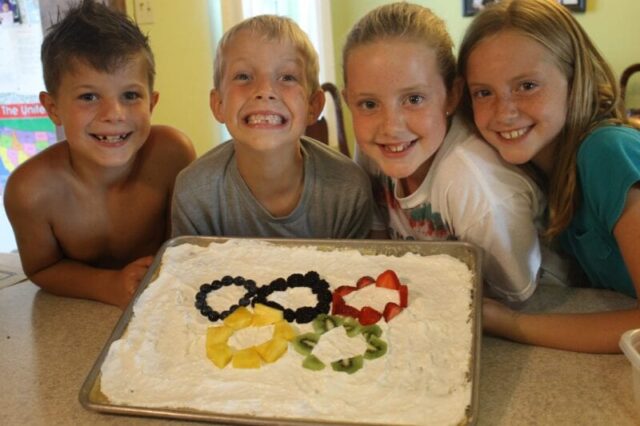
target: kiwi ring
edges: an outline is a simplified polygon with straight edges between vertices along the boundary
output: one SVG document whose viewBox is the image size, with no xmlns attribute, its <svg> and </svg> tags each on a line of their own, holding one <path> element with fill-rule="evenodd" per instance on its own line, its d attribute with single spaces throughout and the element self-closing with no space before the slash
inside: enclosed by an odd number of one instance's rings
<svg viewBox="0 0 640 426">
<path fill-rule="evenodd" d="M 330 304 L 332 300 L 332 295 L 327 282 L 319 277 L 319 274 L 315 271 L 310 271 L 305 274 L 295 273 L 286 278 L 278 278 L 274 280 L 269 284 L 258 288 L 256 296 L 252 299 L 251 304 L 260 303 L 278 310 L 282 310 L 284 319 L 289 322 L 296 322 L 300 324 L 308 323 L 321 314 L 328 314 L 330 309 Z M 296 287 L 308 287 L 317 298 L 317 303 L 314 307 L 308 306 L 304 306 L 294 310 L 287 308 L 276 302 L 266 299 L 273 293 L 279 291 L 285 291 L 290 288 Z"/>
<path fill-rule="evenodd" d="M 254 280 L 248 280 L 241 276 L 233 277 L 226 275 L 219 280 L 215 280 L 210 283 L 202 284 L 195 296 L 195 306 L 203 316 L 207 317 L 210 321 L 215 322 L 224 319 L 241 306 L 246 306 L 250 305 L 257 292 L 257 286 Z M 242 286 L 246 289 L 246 293 L 239 299 L 237 303 L 231 306 L 227 310 L 220 312 L 216 311 L 208 304 L 207 299 L 208 294 L 221 288 L 230 285 Z"/>
<path fill-rule="evenodd" d="M 314 331 L 298 335 L 291 341 L 295 351 L 304 356 L 302 364 L 304 368 L 317 371 L 326 368 L 325 362 L 314 355 L 312 351 L 327 331 L 337 327 L 344 327 L 347 336 L 352 338 L 361 336 L 366 340 L 367 348 L 363 354 L 331 362 L 331 367 L 334 371 L 352 374 L 361 369 L 365 361 L 383 357 L 387 352 L 388 343 L 382 339 L 382 329 L 377 325 L 362 326 L 356 318 L 337 315 L 328 315 L 324 314 L 316 317 L 312 323 Z"/>
</svg>

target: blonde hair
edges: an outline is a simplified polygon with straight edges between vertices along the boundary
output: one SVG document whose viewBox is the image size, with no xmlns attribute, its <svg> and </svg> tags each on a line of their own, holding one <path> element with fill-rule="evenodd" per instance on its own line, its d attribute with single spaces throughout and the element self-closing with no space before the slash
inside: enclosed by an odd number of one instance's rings
<svg viewBox="0 0 640 426">
<path fill-rule="evenodd" d="M 223 77 L 224 69 L 224 54 L 225 50 L 237 34 L 243 31 L 248 31 L 269 41 L 290 42 L 303 57 L 306 78 L 311 94 L 319 89 L 319 61 L 317 53 L 306 33 L 299 27 L 297 23 L 288 17 L 272 15 L 260 15 L 242 21 L 234 26 L 225 33 L 218 44 L 214 61 L 214 87 L 219 88 Z"/>
<path fill-rule="evenodd" d="M 446 28 L 444 21 L 427 8 L 414 4 L 402 2 L 398 2 L 381 6 L 369 12 L 354 25 L 348 35 L 343 50 L 343 74 L 344 84 L 347 84 L 346 66 L 349 54 L 357 47 L 383 40 L 400 39 L 422 43 L 435 51 L 439 69 L 448 91 L 452 88 L 456 73 L 456 64 L 453 49 L 453 44 Z"/>
<path fill-rule="evenodd" d="M 556 161 L 547 182 L 548 190 L 549 220 L 545 236 L 550 239 L 558 235 L 569 225 L 579 204 L 580 194 L 576 162 L 577 152 L 586 135 L 597 126 L 607 123 L 621 124 L 626 122 L 617 81 L 610 67 L 583 29 L 567 9 L 553 0 L 504 0 L 483 9 L 474 19 L 467 30 L 461 44 L 458 59 L 458 71 L 461 76 L 466 77 L 468 59 L 476 45 L 487 37 L 505 30 L 515 31 L 538 42 L 548 50 L 556 64 L 566 77 L 569 84 L 566 121 L 558 140 L 555 153 Z M 465 87 L 461 110 L 467 122 L 473 123 L 473 111 L 468 87 Z"/>
</svg>

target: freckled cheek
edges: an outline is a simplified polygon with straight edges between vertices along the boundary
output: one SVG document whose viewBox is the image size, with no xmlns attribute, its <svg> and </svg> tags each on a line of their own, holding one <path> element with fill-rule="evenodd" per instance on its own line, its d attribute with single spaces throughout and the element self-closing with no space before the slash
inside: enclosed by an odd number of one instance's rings
<svg viewBox="0 0 640 426">
<path fill-rule="evenodd" d="M 356 138 L 359 142 L 368 142 L 374 138 L 375 130 L 375 122 L 371 118 L 354 115 L 353 120 L 354 131 Z"/>
</svg>

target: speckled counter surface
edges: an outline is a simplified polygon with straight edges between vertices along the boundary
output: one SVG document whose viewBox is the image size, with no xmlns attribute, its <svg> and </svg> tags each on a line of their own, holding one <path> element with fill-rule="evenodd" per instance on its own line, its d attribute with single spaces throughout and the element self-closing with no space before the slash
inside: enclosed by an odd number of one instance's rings
<svg viewBox="0 0 640 426">
<path fill-rule="evenodd" d="M 157 425 L 198 424 L 175 421 L 101 414 L 84 409 L 77 399 L 82 384 L 121 314 L 117 308 L 88 301 L 56 297 L 40 291 L 31 283 L 27 281 L 0 290 L 0 425 L 109 425 L 114 424 Z M 640 410 L 636 411 L 631 380 L 631 367 L 624 355 L 588 355 L 531 347 L 488 337 L 483 337 L 480 369 L 478 425 L 640 425 Z M 634 306 L 636 301 L 614 293 L 549 286 L 542 286 L 535 295 L 527 310 L 582 311 Z"/>
</svg>

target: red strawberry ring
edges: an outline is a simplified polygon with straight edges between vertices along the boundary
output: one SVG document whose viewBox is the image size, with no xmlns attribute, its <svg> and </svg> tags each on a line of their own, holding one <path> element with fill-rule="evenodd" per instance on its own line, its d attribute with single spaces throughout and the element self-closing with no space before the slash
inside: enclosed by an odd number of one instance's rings
<svg viewBox="0 0 640 426">
<path fill-rule="evenodd" d="M 356 286 L 341 286 L 335 289 L 332 295 L 332 314 L 337 315 L 342 315 L 357 318 L 362 325 L 369 325 L 377 323 L 383 317 L 387 323 L 402 311 L 408 304 L 408 286 L 401 284 L 396 274 L 393 270 L 386 270 L 379 275 L 376 280 L 368 276 L 361 277 L 357 282 Z M 347 304 L 343 297 L 346 295 L 372 284 L 377 287 L 398 290 L 400 303 L 388 302 L 385 306 L 384 311 L 380 312 L 369 306 L 365 306 L 359 309 Z"/>
</svg>

